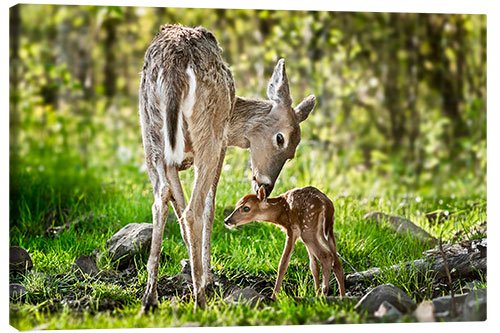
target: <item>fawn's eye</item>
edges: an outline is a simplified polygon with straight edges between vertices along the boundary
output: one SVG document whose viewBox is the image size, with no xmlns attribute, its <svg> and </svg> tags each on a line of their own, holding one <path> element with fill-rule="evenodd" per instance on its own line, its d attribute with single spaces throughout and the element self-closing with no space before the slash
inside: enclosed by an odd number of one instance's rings
<svg viewBox="0 0 500 333">
<path fill-rule="evenodd" d="M 250 211 L 250 207 L 246 206 L 244 206 L 243 209 L 244 212 L 249 212 Z"/>
<path fill-rule="evenodd" d="M 276 141 L 278 146 L 280 147 L 284 145 L 284 138 L 282 134 L 280 133 L 279 132 L 276 136 Z"/>
</svg>

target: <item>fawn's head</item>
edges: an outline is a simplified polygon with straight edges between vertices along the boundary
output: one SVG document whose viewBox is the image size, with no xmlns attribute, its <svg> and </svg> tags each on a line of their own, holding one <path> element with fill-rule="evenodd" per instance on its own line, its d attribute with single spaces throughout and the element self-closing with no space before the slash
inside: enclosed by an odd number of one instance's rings
<svg viewBox="0 0 500 333">
<path fill-rule="evenodd" d="M 312 95 L 306 98 L 295 108 L 292 107 L 292 99 L 290 94 L 289 85 L 286 73 L 284 60 L 280 59 L 274 70 L 272 77 L 268 85 L 267 94 L 272 103 L 272 109 L 266 117 L 260 120 L 259 124 L 249 133 L 248 137 L 250 144 L 253 178 L 252 184 L 253 190 L 257 193 L 260 187 L 264 187 L 266 197 L 270 195 L 280 172 L 286 161 L 294 157 L 296 148 L 301 139 L 300 122 L 304 121 L 315 106 L 315 96 Z"/>
<path fill-rule="evenodd" d="M 260 187 L 257 194 L 252 194 L 244 196 L 241 200 L 238 201 L 234 210 L 224 221 L 225 227 L 232 228 L 238 226 L 243 225 L 256 220 L 266 220 L 268 217 L 268 211 L 269 207 L 267 201 L 264 187 Z"/>
</svg>

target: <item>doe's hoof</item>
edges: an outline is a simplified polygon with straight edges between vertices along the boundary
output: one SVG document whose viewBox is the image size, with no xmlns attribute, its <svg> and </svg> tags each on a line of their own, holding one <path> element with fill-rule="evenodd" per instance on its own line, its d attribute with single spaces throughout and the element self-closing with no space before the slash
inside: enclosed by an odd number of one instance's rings
<svg viewBox="0 0 500 333">
<path fill-rule="evenodd" d="M 140 313 L 141 315 L 144 314 L 148 313 L 149 311 L 153 311 L 158 308 L 157 300 L 155 296 L 151 293 L 145 293 L 142 300 L 142 305 Z"/>
<path fill-rule="evenodd" d="M 195 311 L 199 309 L 202 310 L 204 310 L 207 306 L 206 298 L 205 293 L 201 293 L 197 295 L 195 301 Z"/>
<path fill-rule="evenodd" d="M 145 315 L 150 312 L 154 312 L 158 307 L 158 305 L 156 304 L 149 305 L 145 304 L 143 304 L 141 308 L 141 310 L 139 314 L 141 316 Z"/>
</svg>

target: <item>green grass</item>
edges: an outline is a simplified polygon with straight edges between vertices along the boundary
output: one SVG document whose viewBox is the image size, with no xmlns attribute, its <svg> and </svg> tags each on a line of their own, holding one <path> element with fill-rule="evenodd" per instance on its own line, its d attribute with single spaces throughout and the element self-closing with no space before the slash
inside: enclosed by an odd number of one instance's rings
<svg viewBox="0 0 500 333">
<path fill-rule="evenodd" d="M 368 322 L 366 318 L 354 311 L 352 303 L 330 304 L 320 300 L 316 302 L 295 302 L 292 297 L 314 296 L 313 280 L 309 270 L 307 250 L 299 241 L 294 250 L 284 282 L 284 289 L 277 303 L 257 307 L 225 305 L 220 299 L 211 299 L 208 310 L 193 312 L 193 302 L 175 302 L 164 300 L 155 314 L 139 317 L 140 299 L 147 279 L 146 258 L 138 259 L 138 278 L 118 285 L 110 281 L 78 281 L 70 271 L 72 263 L 82 254 L 89 254 L 123 226 L 132 222 L 151 222 L 152 195 L 147 174 L 136 168 L 116 168 L 117 173 L 90 168 L 83 170 L 76 167 L 77 162 L 68 162 L 56 165 L 47 162 L 43 171 L 35 170 L 27 162 L 11 172 L 11 195 L 10 244 L 24 247 L 32 256 L 34 267 L 31 273 L 13 279 L 24 284 L 28 290 L 27 301 L 23 304 L 11 303 L 10 324 L 22 331 L 37 328 L 52 329 L 184 326 L 192 321 L 205 326 L 306 324 L 321 324 L 333 315 L 339 324 Z M 420 258 L 429 247 L 408 235 L 399 235 L 362 218 L 367 212 L 376 211 L 407 217 L 434 236 L 449 241 L 455 232 L 472 227 L 486 220 L 486 184 L 472 184 L 466 179 L 451 179 L 440 187 L 408 187 L 393 176 L 382 177 L 375 172 L 350 170 L 347 174 L 336 169 L 336 161 L 323 157 L 314 149 L 304 144 L 298 149 L 296 158 L 285 165 L 274 191 L 273 196 L 294 187 L 312 185 L 323 191 L 333 200 L 335 207 L 335 230 L 339 252 L 359 271 L 374 267 L 384 267 Z M 234 230 L 223 228 L 224 209 L 231 209 L 240 197 L 249 192 L 251 177 L 247 152 L 231 149 L 228 153 L 216 198 L 216 213 L 212 242 L 212 265 L 229 276 L 245 273 L 261 276 L 274 282 L 286 236 L 277 228 L 267 223 L 252 223 Z M 163 251 L 169 258 L 160 265 L 160 276 L 177 274 L 180 270 L 180 260 L 188 257 L 175 218 L 171 218 L 165 229 Z M 430 298 L 432 285 L 430 278 L 419 279 L 411 273 L 397 275 L 388 271 L 373 283 L 392 283 L 404 290 L 416 301 Z M 93 219 L 84 219 L 54 237 L 44 236 L 45 217 L 49 210 L 55 211 L 55 225 L 61 219 L 75 220 L 93 214 Z M 456 213 L 442 223 L 429 225 L 424 213 L 437 209 Z M 75 314 L 63 301 L 70 293 L 76 300 L 86 296 L 87 309 Z M 186 194 L 190 194 L 193 172 L 182 173 Z M 119 307 L 107 312 L 105 302 L 119 303 Z M 112 269 L 108 262 L 100 262 L 101 269 Z M 334 294 L 338 294 L 333 278 L 331 284 Z M 343 265 L 346 273 L 352 272 L 348 266 Z M 479 283 L 486 286 L 486 276 Z"/>
</svg>

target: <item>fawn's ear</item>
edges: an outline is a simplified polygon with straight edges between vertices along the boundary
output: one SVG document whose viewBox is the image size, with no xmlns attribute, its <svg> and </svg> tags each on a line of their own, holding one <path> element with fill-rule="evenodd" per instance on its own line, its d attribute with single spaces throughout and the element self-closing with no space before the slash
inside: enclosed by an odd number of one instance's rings
<svg viewBox="0 0 500 333">
<path fill-rule="evenodd" d="M 287 78 L 284 59 L 280 59 L 277 64 L 275 68 L 272 76 L 269 82 L 267 89 L 267 94 L 269 99 L 279 104 L 289 106 L 293 103 L 290 95 L 288 79 Z"/>
<path fill-rule="evenodd" d="M 266 200 L 266 194 L 264 186 L 261 186 L 258 191 L 257 195 L 257 199 L 262 202 L 266 202 L 267 198 Z"/>
</svg>

